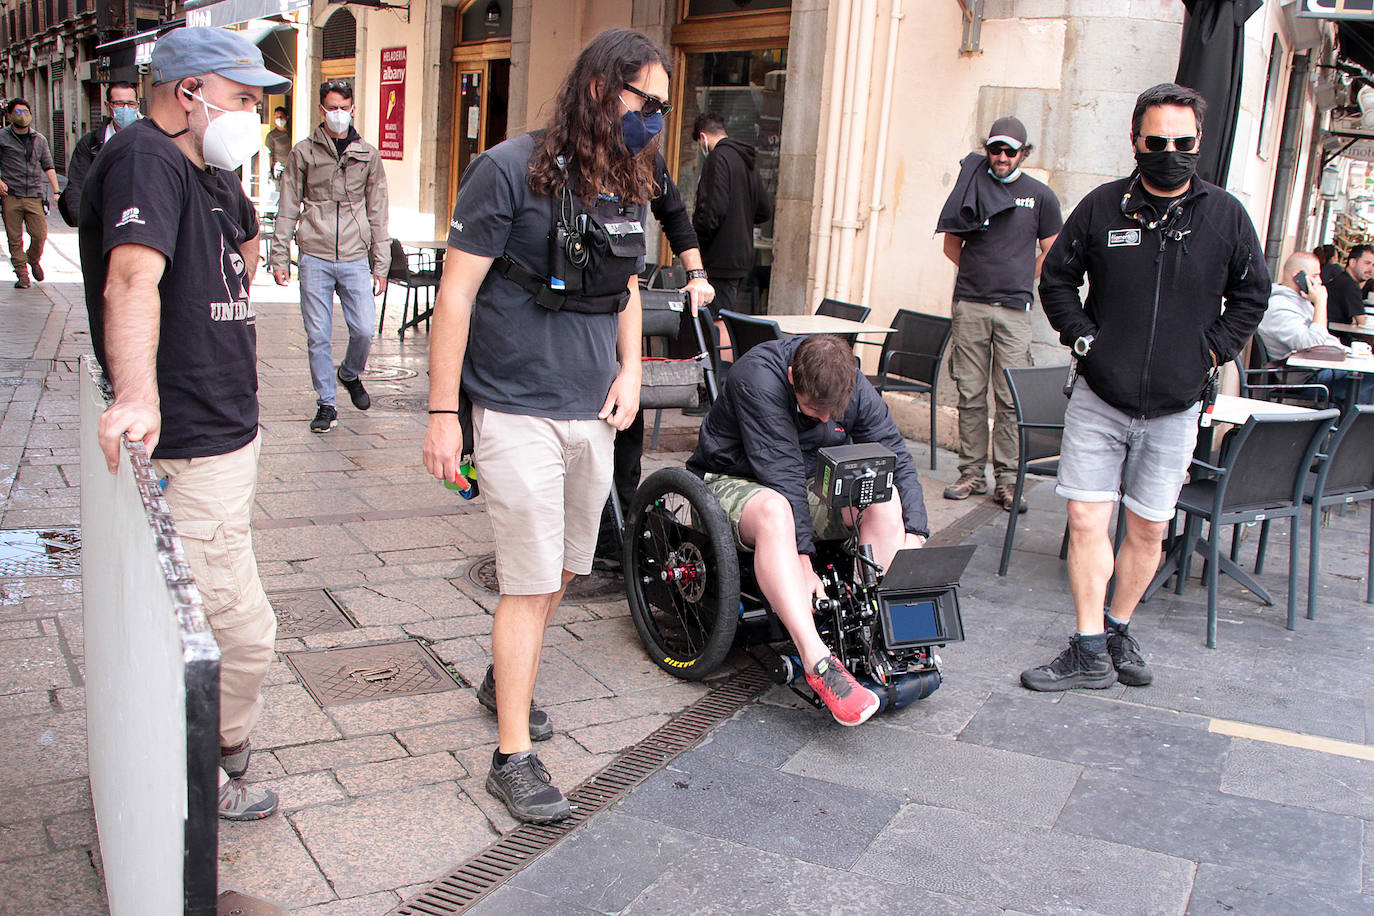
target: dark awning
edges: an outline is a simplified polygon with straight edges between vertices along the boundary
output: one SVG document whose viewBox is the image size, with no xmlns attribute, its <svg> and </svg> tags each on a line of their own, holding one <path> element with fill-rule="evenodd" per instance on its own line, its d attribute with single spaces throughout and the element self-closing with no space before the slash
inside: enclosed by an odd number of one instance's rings
<svg viewBox="0 0 1374 916">
<path fill-rule="evenodd" d="M 1337 21 L 1339 57 L 1357 65 L 1370 73 L 1374 73 L 1374 24 L 1366 22 Z"/>
</svg>

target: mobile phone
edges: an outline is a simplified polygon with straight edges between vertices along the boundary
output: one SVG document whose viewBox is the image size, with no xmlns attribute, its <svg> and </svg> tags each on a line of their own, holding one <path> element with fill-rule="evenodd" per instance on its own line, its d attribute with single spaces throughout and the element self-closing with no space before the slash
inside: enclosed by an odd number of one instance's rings
<svg viewBox="0 0 1374 916">
<path fill-rule="evenodd" d="M 1307 276 L 1305 271 L 1298 271 L 1294 276 L 1294 280 L 1297 287 L 1302 293 L 1307 294 L 1310 292 Z"/>
</svg>

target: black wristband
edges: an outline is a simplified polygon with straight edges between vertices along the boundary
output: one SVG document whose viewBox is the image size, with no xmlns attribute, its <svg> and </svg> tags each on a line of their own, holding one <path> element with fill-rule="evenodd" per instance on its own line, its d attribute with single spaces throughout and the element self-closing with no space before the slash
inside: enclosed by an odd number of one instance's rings
<svg viewBox="0 0 1374 916">
<path fill-rule="evenodd" d="M 451 414 L 457 416 L 461 415 L 459 410 L 428 410 L 428 415 L 443 414 Z"/>
<path fill-rule="evenodd" d="M 703 269 L 692 269 L 687 271 L 687 277 L 690 279 L 707 279 L 707 272 Z"/>
</svg>

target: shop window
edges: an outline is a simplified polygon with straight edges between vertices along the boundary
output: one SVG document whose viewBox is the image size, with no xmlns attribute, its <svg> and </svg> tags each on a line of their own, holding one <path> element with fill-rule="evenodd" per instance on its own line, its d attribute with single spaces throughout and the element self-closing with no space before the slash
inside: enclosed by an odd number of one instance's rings
<svg viewBox="0 0 1374 916">
<path fill-rule="evenodd" d="M 470 44 L 494 39 L 511 38 L 512 0 L 471 0 L 462 11 L 459 26 L 459 44 Z"/>
<path fill-rule="evenodd" d="M 687 13 L 689 17 L 714 15 L 791 8 L 791 0 L 688 0 Z"/>
<path fill-rule="evenodd" d="M 786 77 L 786 48 L 692 53 L 685 54 L 683 102 L 680 119 L 678 183 L 689 206 L 694 205 L 697 184 L 704 159 L 692 134 L 693 124 L 699 114 L 709 111 L 719 114 L 724 121 L 727 134 L 734 140 L 754 147 L 757 154 L 756 167 L 771 197 L 776 201 L 782 116 Z M 761 265 L 771 262 L 772 220 L 756 228 L 756 237 Z"/>
<path fill-rule="evenodd" d="M 322 56 L 324 60 L 354 59 L 356 55 L 356 22 L 354 16 L 346 9 L 339 9 L 328 20 L 322 30 Z"/>
</svg>

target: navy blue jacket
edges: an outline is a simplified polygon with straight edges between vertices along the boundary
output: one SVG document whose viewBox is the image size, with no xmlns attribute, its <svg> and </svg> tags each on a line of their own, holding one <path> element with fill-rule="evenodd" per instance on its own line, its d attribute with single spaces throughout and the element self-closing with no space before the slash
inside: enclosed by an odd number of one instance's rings
<svg viewBox="0 0 1374 916">
<path fill-rule="evenodd" d="M 843 417 L 822 423 L 800 412 L 788 372 L 795 350 L 804 338 L 800 336 L 756 345 L 730 367 L 722 392 L 703 422 L 696 451 L 687 462 L 687 468 L 700 476 L 715 473 L 751 479 L 782 493 L 793 507 L 798 553 L 814 553 L 810 513 L 807 500 L 807 480 L 814 476 L 819 448 L 853 443 L 881 443 L 897 455 L 897 468 L 894 484 L 901 498 L 905 531 L 929 537 L 929 529 L 921 485 L 913 462 L 886 404 L 856 367 L 856 384 Z"/>
<path fill-rule="evenodd" d="M 1253 224 L 1240 202 L 1221 188 L 1196 178 L 1187 192 L 1162 215 L 1142 198 L 1136 175 L 1094 188 L 1075 208 L 1044 261 L 1039 286 L 1043 311 L 1066 346 L 1089 334 L 1095 338 L 1088 356 L 1079 360 L 1079 372 L 1097 396 L 1130 415 L 1147 418 L 1183 411 L 1199 400 L 1215 355 L 1220 366 L 1236 356 L 1253 333 L 1268 305 L 1271 281 Z M 1085 300 L 1078 293 L 1086 275 L 1090 287 Z"/>
</svg>

